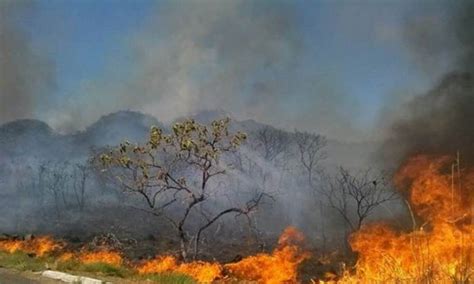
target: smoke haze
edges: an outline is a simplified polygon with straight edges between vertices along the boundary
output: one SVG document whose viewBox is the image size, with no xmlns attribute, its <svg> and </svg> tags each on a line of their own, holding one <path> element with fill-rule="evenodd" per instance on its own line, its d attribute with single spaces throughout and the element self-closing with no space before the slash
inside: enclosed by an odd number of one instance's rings
<svg viewBox="0 0 474 284">
<path fill-rule="evenodd" d="M 3 122 L 21 118 L 28 118 L 33 116 L 38 106 L 42 104 L 47 97 L 52 92 L 54 84 L 54 67 L 48 59 L 37 53 L 30 45 L 29 36 L 22 28 L 19 22 L 22 18 L 26 17 L 33 11 L 31 2 L 25 1 L 2 1 L 0 4 L 0 121 Z"/>
<path fill-rule="evenodd" d="M 0 121 L 4 122 L 20 118 L 40 118 L 57 130 L 71 132 L 85 128 L 105 114 L 125 109 L 141 111 L 152 115 L 165 122 L 204 110 L 222 109 L 240 119 L 250 118 L 287 129 L 299 128 L 320 133 L 341 140 L 355 140 L 384 139 L 387 135 L 392 141 L 401 140 L 397 132 L 412 133 L 407 128 L 412 115 L 414 121 L 433 114 L 412 113 L 411 107 L 400 107 L 408 98 L 417 97 L 416 101 L 423 101 L 420 89 L 402 85 L 391 94 L 367 94 L 372 100 L 356 97 L 347 80 L 331 63 L 307 62 L 308 54 L 318 52 L 317 47 L 304 34 L 309 18 L 302 17 L 299 5 L 286 1 L 205 1 L 178 1 L 162 2 L 155 6 L 135 31 L 120 36 L 123 40 L 117 54 L 111 54 L 101 72 L 82 81 L 69 94 L 53 95 L 56 78 L 53 62 L 61 59 L 46 56 L 42 49 L 32 45 L 31 36 L 25 28 L 29 23 L 25 19 L 36 11 L 37 2 L 9 1 L 1 3 L 0 80 Z M 423 2 L 416 2 L 413 7 L 423 9 L 421 14 L 406 13 L 402 31 L 391 19 L 380 26 L 381 18 L 390 18 L 391 5 L 336 5 L 334 26 L 324 27 L 328 32 L 349 34 L 354 43 L 376 39 L 386 44 L 399 45 L 401 40 L 409 51 L 413 64 L 425 72 L 432 81 L 451 71 L 469 72 L 472 68 L 472 3 L 457 4 L 429 5 Z M 376 109 L 378 104 L 384 106 L 380 111 L 379 124 L 371 116 L 361 119 L 368 107 Z M 444 89 L 434 88 L 429 93 L 450 93 Z M 460 93 L 469 93 L 469 87 L 464 84 Z M 353 47 L 349 46 L 344 53 L 353 54 Z M 441 79 L 439 86 L 451 85 Z M 367 91 L 371 92 L 372 84 L 367 83 Z M 430 102 L 423 107 L 432 110 Z M 311 28 L 320 28 L 318 23 Z"/>
<path fill-rule="evenodd" d="M 474 160 L 474 132 L 472 128 L 474 124 L 474 78 L 472 73 L 474 64 L 474 3 L 465 1 L 462 6 L 456 7 L 449 23 L 449 28 L 433 31 L 436 27 L 428 27 L 427 23 L 422 23 L 422 28 L 415 26 L 409 39 L 413 40 L 415 56 L 421 57 L 421 63 L 427 57 L 432 56 L 431 62 L 446 56 L 452 58 L 455 65 L 452 70 L 442 77 L 439 83 L 425 94 L 418 96 L 403 107 L 391 126 L 390 136 L 383 148 L 383 159 L 390 163 L 404 160 L 407 156 L 417 154 L 437 154 L 454 155 L 458 150 L 464 163 L 472 164 Z M 425 61 L 429 67 L 431 63 Z"/>
<path fill-rule="evenodd" d="M 160 2 L 138 30 L 123 37 L 125 43 L 121 48 L 127 59 L 127 68 L 123 68 L 123 58 L 111 56 L 102 75 L 82 82 L 79 89 L 73 91 L 73 95 L 59 101 L 57 110 L 41 117 L 56 129 L 66 132 L 84 128 L 105 114 L 124 109 L 141 111 L 152 115 L 163 121 L 168 121 L 204 110 L 222 109 L 241 119 L 250 118 L 290 129 L 297 127 L 321 132 L 336 137 L 354 136 L 350 115 L 358 111 L 356 104 L 343 87 L 339 87 L 336 72 L 314 71 L 303 59 L 311 47 L 303 38 L 301 29 L 302 21 L 297 14 L 297 5 L 287 1 L 207 1 L 180 1 Z M 302 100 L 307 101 L 303 109 L 295 103 Z"/>
<path fill-rule="evenodd" d="M 270 102 L 265 111 L 281 107 L 277 103 L 289 92 L 288 79 L 281 80 L 288 69 L 295 68 L 302 48 L 296 28 L 293 7 L 285 3 L 257 3 L 245 1 L 207 1 L 205 6 L 201 1 L 183 3 L 178 1 L 159 6 L 140 33 L 130 38 L 133 61 L 128 77 L 123 81 L 114 81 L 113 85 L 107 83 L 111 76 L 92 82 L 83 90 L 86 94 L 80 103 L 85 105 L 93 101 L 96 107 L 84 111 L 96 118 L 103 113 L 126 108 L 142 110 L 166 121 L 203 109 L 218 109 L 224 107 L 228 110 L 241 110 L 240 114 L 257 114 L 265 116 L 262 112 L 262 104 Z M 85 123 L 75 117 L 70 118 L 75 123 Z"/>
</svg>

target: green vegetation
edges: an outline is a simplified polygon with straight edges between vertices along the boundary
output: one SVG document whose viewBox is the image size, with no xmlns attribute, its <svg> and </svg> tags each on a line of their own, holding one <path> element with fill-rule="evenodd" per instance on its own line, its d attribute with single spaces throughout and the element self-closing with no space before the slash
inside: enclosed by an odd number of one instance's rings
<svg viewBox="0 0 474 284">
<path fill-rule="evenodd" d="M 11 254 L 6 252 L 0 251 L 0 267 L 18 270 L 19 271 L 40 271 L 50 269 L 73 273 L 83 272 L 89 274 L 100 276 L 117 277 L 134 280 L 147 280 L 158 283 L 171 284 L 193 284 L 198 283 L 190 277 L 179 273 L 168 273 L 148 275 L 139 275 L 131 269 L 123 266 L 116 266 L 104 263 L 97 263 L 85 264 L 72 260 L 59 262 L 50 257 L 46 257 L 38 258 L 19 251 Z"/>
<path fill-rule="evenodd" d="M 0 267 L 10 268 L 23 271 L 40 271 L 48 268 L 48 263 L 53 261 L 48 258 L 37 258 L 29 255 L 23 252 L 16 252 L 11 254 L 4 252 L 0 252 Z"/>
<path fill-rule="evenodd" d="M 176 273 L 164 273 L 162 274 L 155 274 L 151 275 L 141 276 L 142 279 L 147 279 L 154 282 L 158 283 L 169 284 L 196 284 L 197 282 L 192 278 L 188 276 L 182 274 Z"/>
<path fill-rule="evenodd" d="M 116 266 L 105 263 L 98 263 L 84 264 L 77 261 L 70 260 L 70 261 L 59 262 L 56 267 L 56 269 L 61 271 L 78 272 L 86 272 L 98 275 L 106 276 L 110 276 L 123 278 L 127 278 L 133 275 L 135 273 L 128 268 L 121 266 Z"/>
<path fill-rule="evenodd" d="M 154 282 L 168 284 L 192 284 L 197 283 L 191 277 L 177 273 L 169 273 L 146 275 L 139 275 L 131 269 L 123 266 L 117 266 L 105 263 L 95 263 L 85 264 L 72 260 L 59 262 L 56 267 L 57 270 L 71 272 L 71 273 L 78 272 L 86 272 L 95 275 L 117 277 L 128 279 L 147 280 Z"/>
</svg>

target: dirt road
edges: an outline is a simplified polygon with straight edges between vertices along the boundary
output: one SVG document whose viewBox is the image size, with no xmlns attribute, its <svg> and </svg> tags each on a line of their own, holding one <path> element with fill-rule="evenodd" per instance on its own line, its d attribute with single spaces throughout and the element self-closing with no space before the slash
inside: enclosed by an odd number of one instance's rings
<svg viewBox="0 0 474 284">
<path fill-rule="evenodd" d="M 0 268 L 0 284 L 58 284 L 59 282 L 54 280 L 42 278 L 41 276 L 32 272 L 21 272 Z"/>
<path fill-rule="evenodd" d="M 37 284 L 42 283 L 38 281 L 28 278 L 24 276 L 19 273 L 0 268 L 0 284 Z"/>
</svg>

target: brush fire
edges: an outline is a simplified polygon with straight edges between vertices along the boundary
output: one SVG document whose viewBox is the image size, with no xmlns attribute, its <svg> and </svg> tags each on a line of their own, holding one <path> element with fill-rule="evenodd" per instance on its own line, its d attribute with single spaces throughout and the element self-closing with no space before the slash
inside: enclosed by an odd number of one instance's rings
<svg viewBox="0 0 474 284">
<path fill-rule="evenodd" d="M 0 0 L 0 283 L 43 282 L 43 277 L 94 278 L 108 283 L 323 284 L 395 284 L 474 283 L 474 0 L 398 1 L 260 1 L 256 0 L 102 1 Z"/>
<path fill-rule="evenodd" d="M 126 141 L 118 146 L 103 149 L 89 160 L 89 166 L 68 166 L 50 167 L 43 165 L 35 176 L 39 176 L 38 185 L 46 184 L 45 189 L 52 193 L 53 206 L 48 221 L 65 222 L 59 213 L 83 216 L 93 222 L 109 216 L 105 209 L 97 219 L 99 207 L 91 207 L 92 216 L 87 217 L 81 193 L 91 172 L 95 173 L 95 181 L 114 190 L 119 187 L 124 206 L 112 213 L 127 212 L 119 218 L 108 219 L 123 227 L 128 223 L 128 229 L 141 224 L 149 230 L 152 224 L 158 224 L 162 238 L 153 236 L 139 239 L 117 237 L 112 233 L 90 235 L 89 240 L 74 237 L 54 239 L 53 235 L 17 237 L 3 236 L 0 240 L 0 264 L 10 265 L 8 256 L 12 257 L 14 263 L 34 259 L 37 266 L 72 271 L 94 271 L 100 275 L 112 275 L 135 281 L 179 274 L 198 283 L 233 283 L 237 282 L 270 284 L 287 283 L 466 283 L 474 281 L 474 231 L 472 206 L 474 179 L 474 170 L 468 165 L 464 167 L 459 153 L 455 157 L 431 154 L 413 155 L 405 159 L 387 182 L 388 175 L 375 174 L 369 170 L 356 173 L 343 167 L 331 175 L 316 174 L 310 165 L 320 162 L 320 153 L 325 141 L 322 137 L 296 131 L 291 141 L 301 155 L 294 162 L 302 162 L 300 183 L 304 189 L 313 190 L 325 203 L 319 202 L 321 211 L 311 217 L 320 217 L 320 222 L 308 232 L 321 231 L 309 241 L 296 226 L 281 227 L 279 235 L 264 231 L 278 226 L 271 215 L 260 215 L 281 196 L 278 192 L 264 191 L 264 186 L 241 195 L 232 195 L 233 187 L 225 187 L 225 182 L 248 189 L 248 183 L 239 182 L 259 172 L 237 172 L 231 166 L 222 166 L 236 161 L 236 155 L 249 141 L 247 134 L 240 131 L 231 132 L 231 119 L 223 118 L 206 125 L 190 119 L 175 123 L 169 132 L 154 126 L 150 128 L 147 142 L 136 144 Z M 398 202 L 398 213 L 406 218 L 380 218 L 375 209 L 387 208 L 392 201 Z M 331 228 L 344 237 L 340 247 L 336 239 L 327 241 L 326 230 Z M 275 185 L 271 172 L 260 172 L 261 182 Z M 329 225 L 325 218 L 336 218 L 343 226 Z M 62 176 L 73 180 L 70 192 L 60 190 L 69 184 Z M 258 134 L 265 138 L 270 130 L 266 129 Z M 237 156 L 239 160 L 253 161 L 248 157 Z M 267 228 L 264 219 L 271 224 Z M 110 226 L 101 230 L 115 229 Z"/>
<path fill-rule="evenodd" d="M 12 253 L 20 251 L 40 257 L 48 254 L 63 247 L 63 244 L 54 240 L 51 236 L 44 236 L 36 238 L 33 237 L 26 240 L 13 239 L 9 240 L 0 240 L 0 249 L 7 252 Z"/>
<path fill-rule="evenodd" d="M 358 254 L 355 276 L 345 277 L 344 281 L 370 281 L 388 283 L 468 283 L 473 280 L 474 265 L 473 261 L 474 253 L 473 247 L 474 229 L 472 222 L 472 189 L 474 185 L 474 171 L 470 169 L 462 169 L 459 164 L 459 157 L 456 161 L 450 157 L 416 156 L 408 160 L 401 168 L 395 176 L 394 182 L 407 198 L 411 209 L 419 218 L 413 220 L 413 229 L 408 232 L 399 232 L 386 224 L 378 223 L 365 226 L 359 231 L 353 233 L 350 239 L 351 248 Z"/>
<path fill-rule="evenodd" d="M 472 224 L 473 213 L 471 206 L 472 193 L 471 189 L 474 184 L 474 171 L 461 167 L 459 158 L 420 155 L 410 158 L 397 172 L 394 177 L 394 183 L 407 201 L 407 205 L 412 215 L 412 228 L 408 230 L 397 229 L 385 222 L 368 223 L 351 234 L 348 241 L 357 258 L 353 266 L 348 266 L 330 279 L 323 277 L 310 279 L 312 283 L 465 283 L 472 281 L 474 271 L 473 256 L 474 228 Z M 300 266 L 305 262 L 317 259 L 317 252 L 307 251 L 303 234 L 294 227 L 288 227 L 282 233 L 273 252 L 254 254 L 234 262 L 226 263 L 199 261 L 183 261 L 172 255 L 158 255 L 154 258 L 147 260 L 124 259 L 123 254 L 119 251 L 102 247 L 93 250 L 84 248 L 74 252 L 65 250 L 66 241 L 56 241 L 51 236 L 33 237 L 24 240 L 16 239 L 5 239 L 0 241 L 0 250 L 10 253 L 23 252 L 35 257 L 55 257 L 57 262 L 75 261 L 84 264 L 103 263 L 113 266 L 127 266 L 139 275 L 149 275 L 167 273 L 179 273 L 190 277 L 200 283 L 232 283 L 237 280 L 271 284 L 278 283 L 297 283 L 301 281 Z"/>
<path fill-rule="evenodd" d="M 165 273 L 180 273 L 191 277 L 200 283 L 210 283 L 214 281 L 231 282 L 236 279 L 254 281 L 261 283 L 297 283 L 298 265 L 310 255 L 302 249 L 304 239 L 303 234 L 293 227 L 288 227 L 281 235 L 276 249 L 271 253 L 262 253 L 247 257 L 237 262 L 225 264 L 201 261 L 181 262 L 176 257 L 169 255 L 157 256 L 153 259 L 132 264 L 132 261 L 127 261 L 128 265 L 139 274 L 145 275 Z M 73 261 L 85 264 L 106 264 L 117 267 L 125 265 L 122 255 L 116 251 L 100 249 L 96 251 L 63 252 L 64 242 L 57 242 L 48 236 L 22 240 L 0 240 L 0 249 L 9 253 L 23 252 L 29 254 L 33 257 L 42 257 L 51 256 L 56 257 L 56 262 L 66 262 Z"/>
</svg>

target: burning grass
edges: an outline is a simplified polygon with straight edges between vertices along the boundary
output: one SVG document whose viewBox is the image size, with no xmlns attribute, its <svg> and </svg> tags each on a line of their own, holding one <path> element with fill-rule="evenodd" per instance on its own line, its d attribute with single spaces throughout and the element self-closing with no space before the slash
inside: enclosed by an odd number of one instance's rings
<svg viewBox="0 0 474 284">
<path fill-rule="evenodd" d="M 304 240 L 303 234 L 292 227 L 289 227 L 284 231 L 279 240 L 277 248 L 270 254 L 261 253 L 254 256 L 250 256 L 238 262 L 225 265 L 225 267 L 231 275 L 243 280 L 257 281 L 259 283 L 293 283 L 297 282 L 297 270 L 300 263 L 310 256 L 302 248 L 302 244 Z"/>
<path fill-rule="evenodd" d="M 251 281 L 255 281 L 258 283 L 292 283 L 297 282 L 297 273 L 298 265 L 309 256 L 301 247 L 304 240 L 303 234 L 292 227 L 288 227 L 282 234 L 279 240 L 277 247 L 272 254 L 263 253 L 248 257 L 243 259 L 238 262 L 224 265 L 217 263 L 198 261 L 187 263 L 179 263 L 173 256 L 159 256 L 152 260 L 143 263 L 136 268 L 140 274 L 148 274 L 170 272 L 177 272 L 191 277 L 201 283 L 208 283 L 217 279 L 230 278 Z"/>
<path fill-rule="evenodd" d="M 222 266 L 218 263 L 212 263 L 208 262 L 198 261 L 187 263 L 179 263 L 175 257 L 171 256 L 157 256 L 155 259 L 145 262 L 138 266 L 137 269 L 138 273 L 143 275 L 147 274 L 174 273 L 179 273 L 193 278 L 202 283 L 212 282 L 214 280 L 222 276 Z"/>
<path fill-rule="evenodd" d="M 22 271 L 40 271 L 48 269 L 53 269 L 70 272 L 82 272 L 90 274 L 142 280 L 146 278 L 138 275 L 133 268 L 126 266 L 120 253 L 102 249 L 97 251 L 83 250 L 76 253 L 70 252 L 60 252 L 65 243 L 56 242 L 50 236 L 24 240 L 19 239 L 5 240 L 0 241 L 0 267 L 9 268 Z M 148 277 L 150 281 L 161 283 L 194 283 L 192 278 L 183 274 L 177 273 L 166 273 L 162 275 L 159 274 Z"/>
<path fill-rule="evenodd" d="M 0 250 L 12 253 L 20 251 L 29 254 L 33 254 L 40 257 L 60 249 L 64 246 L 64 244 L 56 241 L 50 236 L 42 236 L 37 238 L 33 237 L 26 240 L 14 239 L 0 240 Z"/>
<path fill-rule="evenodd" d="M 262 253 L 245 258 L 238 262 L 229 264 L 222 264 L 215 262 L 196 261 L 190 262 L 181 262 L 175 257 L 170 255 L 158 256 L 154 259 L 135 264 L 125 260 L 119 252 L 105 249 L 93 250 L 84 249 L 77 252 L 62 251 L 64 246 L 54 245 L 51 238 L 38 238 L 36 242 L 23 240 L 5 241 L 0 248 L 3 257 L 13 264 L 2 266 L 26 270 L 41 270 L 49 268 L 73 272 L 79 271 L 107 276 L 112 276 L 135 279 L 147 279 L 161 283 L 209 283 L 215 281 L 228 282 L 246 280 L 261 283 L 292 283 L 297 282 L 297 270 L 300 263 L 309 256 L 301 247 L 304 239 L 302 234 L 294 228 L 290 227 L 285 230 L 279 240 L 277 248 L 271 253 Z M 48 239 L 48 251 L 42 246 L 37 245 L 37 242 L 42 243 Z"/>
<path fill-rule="evenodd" d="M 470 205 L 474 195 L 474 170 L 467 169 L 463 170 L 448 157 L 437 157 L 419 156 L 411 159 L 400 169 L 395 177 L 395 183 L 407 198 L 413 213 L 413 230 L 401 232 L 382 222 L 367 225 L 351 235 L 349 241 L 352 249 L 357 255 L 357 264 L 338 273 L 329 273 L 331 277 L 324 277 L 326 281 L 312 279 L 317 283 L 472 283 L 474 279 L 474 226 L 471 221 L 474 215 Z M 204 261 L 182 262 L 171 255 L 160 255 L 150 260 L 134 263 L 123 258 L 120 252 L 103 248 L 94 250 L 86 249 L 76 252 L 63 252 L 64 245 L 48 237 L 33 238 L 28 240 L 8 240 L 0 241 L 0 265 L 12 268 L 38 270 L 51 267 L 51 263 L 61 270 L 79 271 L 137 279 L 147 279 L 161 283 L 208 283 L 216 281 L 220 283 L 230 283 L 244 281 L 267 284 L 280 283 L 295 283 L 299 282 L 298 267 L 311 256 L 303 248 L 304 236 L 294 228 L 289 227 L 282 234 L 275 249 L 270 253 L 261 253 L 244 258 L 238 262 L 225 264 Z"/>
<path fill-rule="evenodd" d="M 414 222 L 414 229 L 410 232 L 397 232 L 388 225 L 381 223 L 366 226 L 351 236 L 350 243 L 353 250 L 358 253 L 358 258 L 355 275 L 346 275 L 340 282 L 355 283 L 362 281 L 385 283 L 471 283 L 474 279 L 474 227 L 472 223 L 473 215 L 471 205 L 474 182 L 474 171 L 470 170 L 461 171 L 458 164 L 453 164 L 449 157 L 439 157 L 419 156 L 411 159 L 400 169 L 395 178 L 396 185 L 405 192 L 415 214 L 421 218 L 422 223 L 418 225 Z"/>
<path fill-rule="evenodd" d="M 113 251 L 102 250 L 98 251 L 86 251 L 79 253 L 78 257 L 77 257 L 80 262 L 84 264 L 89 264 L 100 263 L 107 264 L 111 266 L 121 266 L 123 262 L 123 259 L 120 253 Z"/>
</svg>

